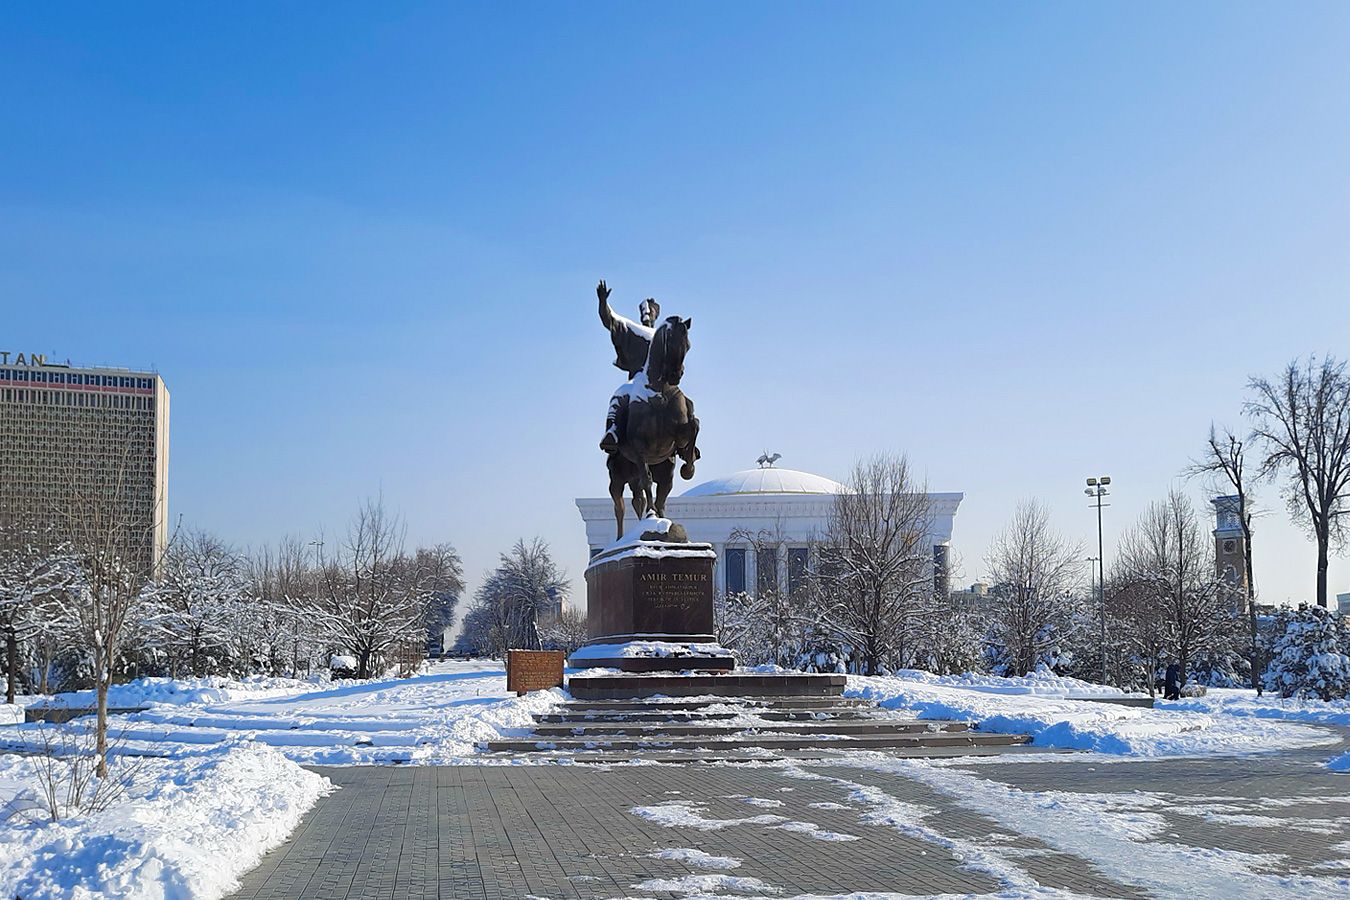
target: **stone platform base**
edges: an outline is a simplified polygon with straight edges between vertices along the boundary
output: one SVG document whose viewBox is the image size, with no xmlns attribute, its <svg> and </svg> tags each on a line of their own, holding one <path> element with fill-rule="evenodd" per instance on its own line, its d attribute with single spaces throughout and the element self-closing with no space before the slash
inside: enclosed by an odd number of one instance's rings
<svg viewBox="0 0 1350 900">
<path fill-rule="evenodd" d="M 650 636 L 638 635 L 618 635 L 594 640 L 573 653 L 567 663 L 575 668 L 602 668 L 641 673 L 666 671 L 673 674 L 684 672 L 730 671 L 735 668 L 734 654 L 719 645 L 713 635 L 688 635 L 674 641 L 674 636 L 661 636 L 667 639 L 654 639 Z"/>
<path fill-rule="evenodd" d="M 846 680 L 845 675 L 794 673 L 770 674 L 732 672 L 727 674 L 647 675 L 579 675 L 568 678 L 567 687 L 574 699 L 599 700 L 641 698 L 657 696 L 684 697 L 708 695 L 734 697 L 836 697 L 842 695 Z"/>
<path fill-rule="evenodd" d="M 572 661 L 575 668 L 597 668 L 618 669 L 628 672 L 640 673 L 655 672 L 671 672 L 673 676 L 678 671 L 703 672 L 731 672 L 735 667 L 735 657 L 695 656 L 671 657 L 619 657 L 611 658 L 595 657 L 584 660 Z"/>
</svg>

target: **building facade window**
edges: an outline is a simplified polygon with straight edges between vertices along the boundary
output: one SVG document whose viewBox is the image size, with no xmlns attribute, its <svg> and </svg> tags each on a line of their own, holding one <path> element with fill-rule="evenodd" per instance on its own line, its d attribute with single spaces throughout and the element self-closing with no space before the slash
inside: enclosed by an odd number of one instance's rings
<svg viewBox="0 0 1350 900">
<path fill-rule="evenodd" d="M 809 547 L 793 547 L 788 549 L 788 590 L 790 595 L 794 595 L 805 588 L 806 584 L 809 565 Z"/>
<path fill-rule="evenodd" d="M 746 551 L 742 548 L 728 548 L 725 553 L 723 562 L 726 568 L 726 577 L 725 582 L 727 594 L 746 593 Z"/>
<path fill-rule="evenodd" d="M 778 553 L 777 548 L 766 547 L 758 550 L 756 554 L 756 587 L 758 592 L 775 591 L 779 590 L 778 567 Z"/>
</svg>

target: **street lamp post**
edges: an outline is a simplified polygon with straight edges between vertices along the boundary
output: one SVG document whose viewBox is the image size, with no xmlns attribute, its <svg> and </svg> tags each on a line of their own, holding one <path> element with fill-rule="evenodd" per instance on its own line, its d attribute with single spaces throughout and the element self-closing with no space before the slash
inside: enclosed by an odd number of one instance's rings
<svg viewBox="0 0 1350 900">
<path fill-rule="evenodd" d="M 1100 675 L 1102 684 L 1107 684 L 1106 637 L 1106 615 L 1104 601 L 1104 565 L 1102 515 L 1102 508 L 1109 505 L 1102 500 L 1110 494 L 1106 487 L 1112 482 L 1110 476 L 1088 477 L 1085 493 L 1094 498 L 1097 515 L 1099 551 L 1096 559 L 1099 568 L 1098 573 L 1099 629 Z"/>
<path fill-rule="evenodd" d="M 321 539 L 309 541 L 309 545 L 315 549 L 314 602 L 317 607 L 319 601 L 320 575 L 322 563 L 322 549 L 325 542 Z M 294 657 L 298 655 L 298 628 L 294 636 L 296 643 L 293 654 L 293 665 L 296 665 Z M 307 674 L 311 674 L 312 668 L 312 658 L 307 663 Z"/>
</svg>

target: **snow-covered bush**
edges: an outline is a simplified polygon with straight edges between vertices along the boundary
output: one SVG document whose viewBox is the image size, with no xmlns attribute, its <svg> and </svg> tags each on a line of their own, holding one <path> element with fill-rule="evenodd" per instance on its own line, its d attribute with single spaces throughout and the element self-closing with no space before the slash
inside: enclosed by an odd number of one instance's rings
<svg viewBox="0 0 1350 900">
<path fill-rule="evenodd" d="M 1350 631 L 1344 617 L 1319 606 L 1301 605 L 1296 609 L 1283 609 L 1277 614 L 1273 638 L 1267 656 L 1269 661 L 1264 677 L 1267 689 L 1279 692 L 1282 696 L 1331 700 L 1346 697 L 1350 692 Z"/>
<path fill-rule="evenodd" d="M 332 679 L 352 679 L 357 677 L 358 661 L 354 655 L 333 655 L 328 663 Z"/>
</svg>

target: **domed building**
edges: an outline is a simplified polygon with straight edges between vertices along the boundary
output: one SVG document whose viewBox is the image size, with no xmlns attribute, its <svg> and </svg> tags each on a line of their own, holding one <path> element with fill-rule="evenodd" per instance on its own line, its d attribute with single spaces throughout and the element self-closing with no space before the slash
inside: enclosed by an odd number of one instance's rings
<svg viewBox="0 0 1350 900">
<path fill-rule="evenodd" d="M 711 543 L 717 552 L 715 579 L 717 592 L 754 592 L 767 586 L 791 592 L 802 582 L 827 534 L 835 495 L 847 490 L 843 484 L 823 476 L 775 466 L 768 457 L 761 457 L 759 466 L 701 483 L 667 500 L 666 516 L 686 527 L 690 540 Z M 928 493 L 932 515 L 928 542 L 932 545 L 937 577 L 944 578 L 955 513 L 963 497 L 962 492 Z M 591 557 L 615 541 L 615 525 L 612 501 L 607 497 L 575 500 L 585 524 Z M 626 529 L 634 524 L 632 507 L 626 505 Z"/>
</svg>

